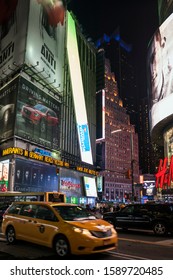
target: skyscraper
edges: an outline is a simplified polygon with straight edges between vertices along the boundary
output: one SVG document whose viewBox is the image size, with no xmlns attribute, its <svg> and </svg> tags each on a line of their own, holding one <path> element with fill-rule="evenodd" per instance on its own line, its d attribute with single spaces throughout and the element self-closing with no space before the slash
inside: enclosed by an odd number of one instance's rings
<svg viewBox="0 0 173 280">
<path fill-rule="evenodd" d="M 104 187 L 102 197 L 106 200 L 110 200 L 123 201 L 128 198 L 131 198 L 133 194 L 133 184 L 138 181 L 139 174 L 138 143 L 138 137 L 132 124 L 131 126 L 129 115 L 127 114 L 121 98 L 119 97 L 118 86 L 114 73 L 111 70 L 110 61 L 105 58 L 105 75 L 104 80 L 105 84 L 105 88 L 97 92 L 97 111 L 102 111 L 102 116 L 97 115 L 97 124 L 101 123 L 101 128 L 97 134 L 98 137 L 96 143 L 96 150 L 97 162 L 102 170 L 100 173 L 104 178 Z M 135 190 L 135 194 L 139 196 L 138 190 Z"/>
<path fill-rule="evenodd" d="M 136 81 L 133 63 L 132 45 L 128 44 L 122 40 L 120 36 L 120 32 L 119 27 L 116 31 L 109 36 L 105 34 L 98 41 L 97 39 L 96 45 L 98 49 L 103 48 L 105 51 L 105 57 L 109 59 L 111 67 L 111 71 L 115 73 L 115 77 L 117 81 L 119 93 L 120 97 L 123 101 L 124 106 L 130 116 L 130 120 L 132 124 L 136 124 L 137 117 L 136 113 L 137 103 L 137 90 Z"/>
</svg>

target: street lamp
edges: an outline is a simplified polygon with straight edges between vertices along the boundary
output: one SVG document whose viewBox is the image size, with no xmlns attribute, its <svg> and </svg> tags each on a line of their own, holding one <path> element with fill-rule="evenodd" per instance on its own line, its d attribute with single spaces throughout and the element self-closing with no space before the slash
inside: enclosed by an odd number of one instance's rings
<svg viewBox="0 0 173 280">
<path fill-rule="evenodd" d="M 131 201 L 134 202 L 134 162 L 135 160 L 133 158 L 134 153 L 133 148 L 133 134 L 131 129 L 129 130 L 121 129 L 117 129 L 113 131 L 111 131 L 111 134 L 117 133 L 122 131 L 129 132 L 130 134 L 130 143 L 131 159 L 131 188 L 132 194 Z"/>
</svg>

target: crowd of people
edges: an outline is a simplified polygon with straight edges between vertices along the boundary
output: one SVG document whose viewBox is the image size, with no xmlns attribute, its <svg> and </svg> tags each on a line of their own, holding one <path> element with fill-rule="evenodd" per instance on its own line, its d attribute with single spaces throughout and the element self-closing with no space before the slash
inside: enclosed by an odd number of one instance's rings
<svg viewBox="0 0 173 280">
<path fill-rule="evenodd" d="M 91 207 L 88 203 L 86 206 L 87 211 L 88 211 L 99 217 L 101 217 L 104 213 L 109 212 L 114 212 L 118 211 L 126 205 L 122 204 L 118 204 L 120 203 L 114 204 L 109 204 L 103 203 L 105 204 L 98 204 L 97 206 Z"/>
</svg>

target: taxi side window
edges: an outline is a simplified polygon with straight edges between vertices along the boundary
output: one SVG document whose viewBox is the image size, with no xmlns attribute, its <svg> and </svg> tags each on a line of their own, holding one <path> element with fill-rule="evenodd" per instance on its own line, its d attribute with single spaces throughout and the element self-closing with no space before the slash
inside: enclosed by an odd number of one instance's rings
<svg viewBox="0 0 173 280">
<path fill-rule="evenodd" d="M 47 207 L 43 206 L 39 206 L 36 212 L 36 218 L 50 221 L 57 221 L 57 218 L 53 212 Z"/>
<path fill-rule="evenodd" d="M 20 204 L 14 204 L 13 206 L 12 204 L 8 210 L 8 213 L 11 214 L 18 214 L 22 207 L 22 205 Z"/>
<path fill-rule="evenodd" d="M 23 205 L 22 210 L 21 208 L 20 215 L 21 215 L 29 217 L 35 217 L 36 207 L 38 206 L 34 205 L 28 204 L 27 205 Z"/>
</svg>

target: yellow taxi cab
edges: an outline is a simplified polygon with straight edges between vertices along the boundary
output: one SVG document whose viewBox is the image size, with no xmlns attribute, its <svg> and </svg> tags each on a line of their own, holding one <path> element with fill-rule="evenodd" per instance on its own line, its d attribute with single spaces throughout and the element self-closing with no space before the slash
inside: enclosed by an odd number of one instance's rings
<svg viewBox="0 0 173 280">
<path fill-rule="evenodd" d="M 47 202 L 40 202 L 13 202 L 4 214 L 2 224 L 2 232 L 6 237 L 8 243 L 13 244 L 17 240 L 23 240 L 48 247 L 53 248 L 58 256 L 62 258 L 67 256 L 70 254 L 90 254 L 112 250 L 117 248 L 118 240 L 117 233 L 113 226 L 106 221 L 97 218 L 86 210 L 86 209 L 80 206 L 72 204 Z"/>
</svg>

